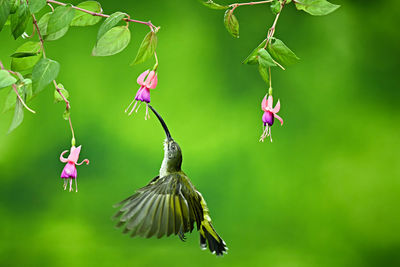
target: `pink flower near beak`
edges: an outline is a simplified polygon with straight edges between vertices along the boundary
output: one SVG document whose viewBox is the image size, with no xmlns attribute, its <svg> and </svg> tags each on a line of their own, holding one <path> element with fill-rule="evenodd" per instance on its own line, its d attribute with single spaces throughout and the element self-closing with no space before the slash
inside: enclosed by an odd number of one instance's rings
<svg viewBox="0 0 400 267">
<path fill-rule="evenodd" d="M 264 141 L 266 137 L 270 136 L 270 140 L 272 143 L 271 129 L 272 124 L 273 126 L 274 120 L 275 118 L 279 120 L 281 124 L 282 125 L 283 125 L 283 121 L 281 117 L 275 114 L 279 112 L 280 108 L 280 103 L 279 99 L 278 101 L 274 108 L 273 107 L 273 99 L 272 95 L 268 95 L 268 100 L 266 96 L 265 96 L 261 104 L 261 108 L 264 112 L 263 117 L 262 115 L 263 127 L 263 132 L 261 136 L 260 141 Z"/>
<path fill-rule="evenodd" d="M 129 114 L 130 115 L 132 114 L 136 107 L 138 102 L 145 102 L 146 104 L 146 112 L 145 119 L 149 118 L 148 107 L 148 103 L 150 103 L 150 89 L 154 89 L 157 85 L 158 80 L 157 79 L 157 75 L 155 71 L 153 70 L 146 70 L 146 71 L 139 75 L 138 79 L 137 77 L 137 82 L 140 86 L 133 101 L 132 101 L 126 109 L 125 112 L 128 112 L 129 108 L 133 105 L 133 106 Z M 136 108 L 136 113 L 139 109 L 140 105 Z"/>
<path fill-rule="evenodd" d="M 63 158 L 64 154 L 68 152 L 68 150 L 63 151 L 60 156 L 60 161 L 64 163 L 67 163 L 64 168 L 61 174 L 61 178 L 64 179 L 64 190 L 66 190 L 68 183 L 70 184 L 69 191 L 72 191 L 72 180 L 76 180 L 75 181 L 76 192 L 78 192 L 77 185 L 77 172 L 76 165 L 80 165 L 84 163 L 84 161 L 87 165 L 89 164 L 89 160 L 88 159 L 84 159 L 81 163 L 77 163 L 79 158 L 79 155 L 81 150 L 81 146 L 76 147 L 72 145 L 68 158 Z"/>
</svg>

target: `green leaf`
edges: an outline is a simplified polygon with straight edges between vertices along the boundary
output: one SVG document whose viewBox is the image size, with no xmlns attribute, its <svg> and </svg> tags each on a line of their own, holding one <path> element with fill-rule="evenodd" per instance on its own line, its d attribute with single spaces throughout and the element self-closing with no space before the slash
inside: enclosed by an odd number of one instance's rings
<svg viewBox="0 0 400 267">
<path fill-rule="evenodd" d="M 329 2 L 325 0 L 296 0 L 295 5 L 298 10 L 302 10 L 310 14 L 315 16 L 319 16 L 326 15 L 331 13 L 340 7 L 340 5 L 336 5 Z"/>
<path fill-rule="evenodd" d="M 102 17 L 96 16 L 94 16 L 90 14 L 77 10 L 73 19 L 70 25 L 73 26 L 87 26 L 94 25 L 100 21 Z M 102 9 L 100 3 L 99 3 L 95 1 L 87 1 L 79 4 L 77 7 L 97 13 L 102 13 Z"/>
<path fill-rule="evenodd" d="M 93 56 L 108 56 L 116 54 L 122 51 L 129 44 L 131 35 L 129 29 L 124 26 L 117 26 L 106 32 L 97 42 L 95 47 L 93 48 L 92 53 Z"/>
<path fill-rule="evenodd" d="M 28 3 L 29 9 L 31 14 L 39 12 L 42 8 L 46 6 L 47 1 L 45 0 L 29 0 Z"/>
<path fill-rule="evenodd" d="M 282 65 L 287 66 L 292 65 L 298 62 L 299 58 L 280 40 L 275 38 L 272 38 L 268 45 L 267 49 L 270 54 L 276 61 Z"/>
<path fill-rule="evenodd" d="M 57 40 L 64 36 L 68 31 L 69 30 L 69 26 L 67 26 L 62 29 L 54 33 L 46 35 L 45 37 L 44 35 L 44 40 L 47 41 L 52 41 Z"/>
<path fill-rule="evenodd" d="M 211 9 L 220 10 L 224 10 L 229 8 L 229 6 L 226 6 L 218 4 L 211 0 L 205 1 L 207 2 L 200 0 L 201 3 L 205 6 Z"/>
<path fill-rule="evenodd" d="M 12 14 L 16 13 L 17 10 L 20 4 L 20 0 L 9 0 L 10 6 L 10 14 Z"/>
<path fill-rule="evenodd" d="M 265 46 L 266 42 L 267 39 L 264 39 L 250 54 L 250 55 L 246 57 L 246 59 L 241 63 L 244 64 L 258 64 L 258 60 L 257 55 L 258 57 L 258 51 Z"/>
<path fill-rule="evenodd" d="M 11 31 L 14 37 L 14 39 L 16 39 L 21 36 L 24 32 L 28 22 L 30 15 L 28 7 L 26 1 L 21 1 L 16 11 L 16 13 L 11 16 L 11 21 L 10 19 L 11 25 Z"/>
<path fill-rule="evenodd" d="M 58 75 L 60 66 L 59 63 L 53 60 L 47 58 L 43 58 L 37 63 L 33 69 L 32 74 L 33 88 L 34 94 L 36 94 L 43 90 L 45 86 L 52 82 L 57 76 Z"/>
<path fill-rule="evenodd" d="M 157 43 L 157 36 L 155 32 L 151 31 L 145 36 L 140 46 L 137 54 L 135 59 L 131 65 L 139 64 L 144 62 L 151 57 L 154 53 L 156 49 Z"/>
<path fill-rule="evenodd" d="M 25 79 L 17 85 L 17 90 L 20 95 L 24 100 L 26 102 L 30 101 L 33 97 L 32 90 L 32 83 L 30 79 Z M 5 104 L 3 111 L 4 112 L 8 111 L 15 107 L 17 101 L 17 96 L 13 88 L 11 88 L 8 94 L 6 99 Z"/>
<path fill-rule="evenodd" d="M 7 87 L 15 83 L 16 83 L 17 79 L 14 78 L 8 71 L 4 70 L 0 70 L 0 89 Z"/>
<path fill-rule="evenodd" d="M 0 0 L 0 31 L 1 31 L 7 20 L 8 16 L 9 16 L 11 7 L 10 6 L 9 0 Z"/>
<path fill-rule="evenodd" d="M 273 60 L 273 59 L 269 53 L 263 48 L 261 48 L 258 52 L 258 60 L 259 64 L 265 67 L 271 67 L 276 66 L 276 65 Z"/>
<path fill-rule="evenodd" d="M 70 110 L 65 110 L 63 114 L 63 116 L 64 120 L 68 120 L 70 116 Z"/>
<path fill-rule="evenodd" d="M 238 38 L 239 38 L 239 23 L 236 17 L 233 13 L 233 10 L 231 9 L 226 11 L 224 17 L 224 23 L 227 30 L 233 37 Z"/>
<path fill-rule="evenodd" d="M 14 114 L 10 127 L 8 131 L 8 134 L 12 132 L 14 130 L 22 123 L 24 116 L 23 106 L 20 100 L 18 99 L 16 102 Z"/>
<path fill-rule="evenodd" d="M 264 81 L 268 84 L 269 84 L 269 68 L 264 66 L 260 64 L 259 63 L 258 69 L 261 76 Z"/>
<path fill-rule="evenodd" d="M 39 29 L 42 35 L 43 36 L 47 35 L 47 32 L 48 22 L 52 14 L 52 12 L 49 12 L 45 14 L 39 19 L 38 24 Z"/>
<path fill-rule="evenodd" d="M 50 17 L 52 16 L 52 12 L 50 12 L 45 14 L 41 17 L 41 18 L 38 23 L 38 26 L 40 30 L 45 41 L 51 41 L 56 40 L 60 38 L 66 34 L 69 28 L 69 25 L 54 33 L 48 34 L 47 29 Z"/>
<path fill-rule="evenodd" d="M 60 89 L 61 92 L 68 101 L 69 96 L 69 92 L 65 89 L 63 85 L 61 83 L 56 86 Z M 54 90 L 54 99 L 55 103 L 63 102 L 64 100 L 57 90 Z"/>
<path fill-rule="evenodd" d="M 116 12 L 112 14 L 101 24 L 97 36 L 97 40 L 98 40 L 107 32 L 112 28 L 118 24 L 126 15 L 125 13 L 120 12 Z"/>
<path fill-rule="evenodd" d="M 56 8 L 50 17 L 47 24 L 47 31 L 46 33 L 47 35 L 58 32 L 66 27 L 68 27 L 74 17 L 75 10 L 73 9 L 71 5 L 66 5 L 68 6 L 60 6 Z"/>
<path fill-rule="evenodd" d="M 39 61 L 42 55 L 41 47 L 40 42 L 36 42 L 28 41 L 16 49 L 16 52 L 10 57 L 14 57 L 11 60 L 11 69 L 18 72 L 30 69 Z M 32 56 L 27 56 L 30 55 Z"/>
<path fill-rule="evenodd" d="M 275 0 L 271 3 L 270 7 L 273 14 L 275 15 L 279 13 L 281 9 L 281 2 L 279 0 Z"/>
</svg>

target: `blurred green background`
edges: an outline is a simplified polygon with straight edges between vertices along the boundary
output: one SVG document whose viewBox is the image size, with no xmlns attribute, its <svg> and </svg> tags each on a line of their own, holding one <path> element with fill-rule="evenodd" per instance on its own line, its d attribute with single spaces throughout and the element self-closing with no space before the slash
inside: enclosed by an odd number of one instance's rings
<svg viewBox="0 0 400 267">
<path fill-rule="evenodd" d="M 235 12 L 240 22 L 240 39 L 233 39 L 223 26 L 223 11 L 208 10 L 196 1 L 143 1 L 101 0 L 104 12 L 126 11 L 135 19 L 149 20 L 160 26 L 158 52 L 160 62 L 158 87 L 152 91 L 152 103 L 164 117 L 174 137 L 183 149 L 183 169 L 207 201 L 215 227 L 229 246 L 229 255 L 219 258 L 199 248 L 198 233 L 192 233 L 185 244 L 176 237 L 157 239 L 130 238 L 114 228 L 112 205 L 128 196 L 158 174 L 163 154 L 162 145 L 164 134 L 155 116 L 145 122 L 143 106 L 137 116 L 129 117 L 123 112 L 138 89 L 135 78 L 154 62 L 129 67 L 148 28 L 138 24 L 131 24 L 132 34 L 131 44 L 121 54 L 103 58 L 90 56 L 99 25 L 85 28 L 74 27 L 60 40 L 46 44 L 47 56 L 62 63 L 58 80 L 70 91 L 73 121 L 78 144 L 82 144 L 81 159 L 90 158 L 91 165 L 78 167 L 79 193 L 63 192 L 60 176 L 63 165 L 58 158 L 61 151 L 70 148 L 69 126 L 62 118 L 64 104 L 53 104 L 53 88 L 49 87 L 30 103 L 37 115 L 25 112 L 25 121 L 14 133 L 6 134 L 14 112 L 0 114 L 0 265 L 5 266 L 272 266 L 400 266 L 400 177 L 399 74 L 399 1 L 333 1 L 343 7 L 326 17 L 313 17 L 290 6 L 286 7 L 279 21 L 276 33 L 301 59 L 300 63 L 283 71 L 274 68 L 272 75 L 275 98 L 281 100 L 281 115 L 285 125 L 274 124 L 272 131 L 274 143 L 258 143 L 262 129 L 260 103 L 267 89 L 254 66 L 240 65 L 242 61 L 263 38 L 273 19 L 268 6 L 240 7 Z M 9 57 L 24 40 L 14 41 L 7 26 L 0 34 L 0 58 L 9 68 Z M 0 96 L 1 110 L 7 93 L 2 89 Z"/>
</svg>

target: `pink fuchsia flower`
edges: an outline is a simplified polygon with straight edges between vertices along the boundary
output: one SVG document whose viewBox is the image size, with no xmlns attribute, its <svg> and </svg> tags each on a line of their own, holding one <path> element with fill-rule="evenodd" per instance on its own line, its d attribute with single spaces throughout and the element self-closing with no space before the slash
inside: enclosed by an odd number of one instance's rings
<svg viewBox="0 0 400 267">
<path fill-rule="evenodd" d="M 61 178 L 64 179 L 64 190 L 66 190 L 69 181 L 70 186 L 69 187 L 69 191 L 72 191 L 72 180 L 75 180 L 75 186 L 76 192 L 78 192 L 77 185 L 77 172 L 76 165 L 82 165 L 85 161 L 87 165 L 89 164 L 89 160 L 88 159 L 84 159 L 81 163 L 77 163 L 81 149 L 81 146 L 76 147 L 72 145 L 68 158 L 64 158 L 63 155 L 69 151 L 67 150 L 63 151 L 60 156 L 60 161 L 64 163 L 67 163 L 64 168 L 61 174 Z"/>
<path fill-rule="evenodd" d="M 137 82 L 140 86 L 133 101 L 131 102 L 125 111 L 126 112 L 128 112 L 129 108 L 134 104 L 129 114 L 130 115 L 132 114 L 136 107 L 138 102 L 145 102 L 146 104 L 146 113 L 145 118 L 146 120 L 149 116 L 148 107 L 148 103 L 150 103 L 150 89 L 154 89 L 156 87 L 157 83 L 157 75 L 155 71 L 153 70 L 146 70 L 146 71 L 139 75 L 138 79 L 137 77 Z M 141 104 L 142 103 L 140 103 L 136 110 L 136 112 L 138 111 Z"/>
<path fill-rule="evenodd" d="M 275 114 L 279 112 L 280 108 L 280 103 L 279 99 L 278 101 L 274 108 L 273 107 L 273 99 L 272 95 L 268 95 L 268 99 L 267 99 L 266 95 L 262 101 L 261 106 L 261 107 L 264 112 L 263 117 L 262 115 L 263 127 L 263 132 L 260 139 L 263 142 L 265 138 L 270 137 L 270 141 L 272 142 L 271 129 L 272 124 L 273 126 L 274 120 L 275 118 L 279 120 L 281 124 L 282 125 L 283 125 L 283 121 L 281 117 Z"/>
</svg>

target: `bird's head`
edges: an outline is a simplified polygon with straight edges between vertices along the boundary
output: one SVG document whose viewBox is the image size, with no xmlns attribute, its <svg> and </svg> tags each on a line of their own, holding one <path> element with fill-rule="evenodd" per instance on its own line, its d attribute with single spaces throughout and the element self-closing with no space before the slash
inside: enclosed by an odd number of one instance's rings
<svg viewBox="0 0 400 267">
<path fill-rule="evenodd" d="M 182 154 L 181 149 L 177 142 L 176 142 L 171 138 L 167 137 L 164 143 L 164 152 L 165 152 L 164 156 L 168 161 L 168 166 L 171 172 L 172 171 L 178 171 L 181 169 L 182 159 Z"/>
<path fill-rule="evenodd" d="M 177 171 L 181 170 L 182 158 L 182 154 L 181 149 L 177 142 L 172 138 L 168 128 L 165 122 L 157 111 L 150 105 L 148 105 L 160 122 L 166 134 L 166 138 L 164 144 L 164 160 L 166 165 L 167 171 L 173 172 L 171 171 Z"/>
</svg>

